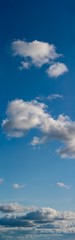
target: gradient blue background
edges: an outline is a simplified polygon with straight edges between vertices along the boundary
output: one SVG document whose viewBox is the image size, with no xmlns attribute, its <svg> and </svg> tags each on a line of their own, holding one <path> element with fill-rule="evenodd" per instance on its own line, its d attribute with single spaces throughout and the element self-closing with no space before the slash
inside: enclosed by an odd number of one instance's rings
<svg viewBox="0 0 75 240">
<path fill-rule="evenodd" d="M 36 96 L 41 95 L 47 96 L 51 94 L 62 94 L 65 99 L 58 99 L 55 101 L 48 103 L 51 114 L 56 117 L 60 114 L 65 114 L 70 116 L 72 120 L 75 120 L 75 0 L 69 0 L 58 1 L 50 0 L 45 0 L 39 1 L 31 0 L 2 0 L 0 3 L 0 117 L 1 121 L 5 118 L 5 114 L 8 102 L 17 98 L 19 99 L 28 100 L 35 99 Z M 4 184 L 0 186 L 0 202 L 18 201 L 30 205 L 47 206 L 55 208 L 59 210 L 75 210 L 75 161 L 71 159 L 61 159 L 55 152 L 55 150 L 59 144 L 55 142 L 49 143 L 34 150 L 29 144 L 33 135 L 33 130 L 24 138 L 8 140 L 0 126 L 0 177 L 4 178 L 5 182 Z M 18 68 L 20 62 L 18 58 L 13 58 L 11 51 L 11 42 L 16 39 L 25 39 L 29 41 L 37 40 L 52 43 L 56 46 L 58 52 L 63 54 L 63 60 L 67 64 L 69 71 L 68 73 L 57 79 L 49 79 L 44 71 L 45 67 L 40 69 L 32 67 L 32 69 L 20 71 Z M 11 187 L 13 182 L 23 183 L 27 184 L 25 188 L 17 191 Z M 73 187 L 68 191 L 58 188 L 56 184 L 58 182 L 64 182 Z M 36 131 L 34 131 L 35 136 Z"/>
</svg>

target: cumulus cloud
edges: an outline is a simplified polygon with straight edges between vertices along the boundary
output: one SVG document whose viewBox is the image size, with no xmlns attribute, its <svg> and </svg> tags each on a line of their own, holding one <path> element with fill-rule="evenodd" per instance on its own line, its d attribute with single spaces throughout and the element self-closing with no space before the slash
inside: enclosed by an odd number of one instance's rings
<svg viewBox="0 0 75 240">
<path fill-rule="evenodd" d="M 15 100 L 8 104 L 7 114 L 8 118 L 4 120 L 3 121 L 2 125 L 7 132 L 9 136 L 13 137 L 13 136 L 17 137 L 19 136 L 23 136 L 27 130 L 38 127 L 41 127 L 41 123 L 42 117 L 45 117 L 44 108 L 46 107 L 43 103 L 39 103 L 36 101 L 26 102 L 22 100 Z"/>
<path fill-rule="evenodd" d="M 21 205 L 16 202 L 14 203 L 12 202 L 10 203 L 6 204 L 8 203 L 4 204 L 0 203 L 0 212 L 4 213 L 2 214 L 11 213 L 15 213 L 16 214 L 22 212 L 27 212 L 32 211 L 36 208 L 31 206 L 29 207 L 30 206 L 25 206 Z"/>
<path fill-rule="evenodd" d="M 48 42 L 39 41 L 35 40 L 31 42 L 28 42 L 24 40 L 15 40 L 17 41 L 13 41 L 11 45 L 12 51 L 14 56 L 16 56 L 20 57 L 21 61 L 21 64 L 19 68 L 20 70 L 24 69 L 28 69 L 33 65 L 40 68 L 41 67 L 45 64 L 50 66 L 46 71 L 49 77 L 58 77 L 68 71 L 68 70 L 67 66 L 64 63 L 54 62 L 61 56 L 63 55 L 57 53 L 56 51 L 56 47 L 52 44 L 46 43 Z"/>
<path fill-rule="evenodd" d="M 38 67 L 40 67 L 44 64 L 46 64 L 50 62 L 52 60 L 54 60 L 60 56 L 57 52 L 56 54 L 56 49 L 54 45 L 52 44 L 48 44 L 50 43 L 34 40 L 36 41 L 28 42 L 20 40 L 17 40 L 12 42 L 12 49 L 13 53 L 15 56 L 19 56 L 25 60 L 25 63 L 23 60 L 21 63 L 23 68 L 25 67 L 26 69 L 27 62 L 29 65 L 29 62 L 31 66 L 32 64 Z M 23 64 L 25 64 L 26 62 L 26 65 Z"/>
<path fill-rule="evenodd" d="M 66 190 L 70 189 L 70 186 L 65 184 L 62 182 L 57 182 L 57 185 L 58 187 L 68 189 Z"/>
<path fill-rule="evenodd" d="M 21 184 L 15 183 L 12 185 L 14 189 L 21 189 L 25 187 L 25 184 Z"/>
<path fill-rule="evenodd" d="M 24 209 L 25 208 L 17 203 L 10 203 L 8 204 L 0 204 L 0 212 L 5 213 L 9 213 L 23 211 Z"/>
<path fill-rule="evenodd" d="M 33 139 L 32 143 L 33 145 L 37 145 L 40 142 L 42 144 L 46 141 L 56 140 L 57 141 L 61 142 L 63 146 L 57 150 L 61 157 L 66 157 L 75 158 L 75 121 L 71 121 L 71 119 L 67 116 L 62 115 L 62 114 L 57 117 L 59 118 L 55 119 L 53 118 L 48 111 L 47 107 L 48 106 L 43 103 L 38 102 L 35 100 L 29 102 L 29 101 L 18 100 L 14 100 L 9 103 L 7 109 L 7 117 L 4 121 L 3 119 L 2 125 L 5 131 L 9 137 L 21 137 L 25 135 L 27 131 L 31 130 L 32 129 L 38 129 L 43 135 L 43 137 L 39 139 L 37 136 Z"/>
<path fill-rule="evenodd" d="M 47 72 L 49 77 L 55 77 L 56 78 L 64 74 L 64 73 L 68 72 L 68 70 L 67 66 L 63 63 L 58 62 L 56 63 L 55 63 L 48 68 Z"/>
<path fill-rule="evenodd" d="M 39 234 L 43 234 L 47 233 L 52 234 L 61 234 L 74 233 L 75 235 L 75 212 L 69 211 L 70 212 L 64 211 L 66 212 L 60 212 L 54 209 L 50 208 L 36 208 L 36 209 L 25 211 L 22 212 L 24 213 L 17 213 L 16 211 L 16 215 L 14 212 L 10 214 L 9 212 L 7 216 L 6 214 L 0 217 L 0 230 L 1 228 L 7 231 L 8 230 L 13 230 L 15 231 L 17 229 L 23 231 L 24 229 L 24 238 L 26 233 L 27 234 L 31 235 L 32 237 L 34 232 L 35 236 L 36 236 Z"/>
</svg>

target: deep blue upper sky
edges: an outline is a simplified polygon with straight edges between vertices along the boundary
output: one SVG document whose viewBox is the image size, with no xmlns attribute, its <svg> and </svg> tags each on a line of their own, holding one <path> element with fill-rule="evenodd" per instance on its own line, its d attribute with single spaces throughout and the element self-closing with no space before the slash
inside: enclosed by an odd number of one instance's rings
<svg viewBox="0 0 75 240">
<path fill-rule="evenodd" d="M 75 30 L 74 26 L 75 18 L 75 1 L 64 1 L 60 2 L 60 0 L 56 2 L 54 1 L 30 1 L 21 1 L 1 1 L 0 14 L 0 38 L 1 60 L 1 65 L 0 69 L 1 75 L 1 98 L 2 106 L 9 100 L 17 97 L 20 98 L 30 98 L 28 97 L 34 98 L 38 94 L 43 94 L 45 89 L 46 95 L 53 91 L 54 93 L 58 91 L 64 93 L 65 97 L 67 95 L 74 96 L 74 64 L 75 46 L 74 48 L 75 42 Z M 65 61 L 68 66 L 70 73 L 65 76 L 65 85 L 63 79 L 58 79 L 58 83 L 51 80 L 51 84 L 50 82 L 43 73 L 40 76 L 40 72 L 34 69 L 30 69 L 30 71 L 24 71 L 20 73 L 17 68 L 17 60 L 14 61 L 14 58 L 11 58 L 10 43 L 15 39 L 26 39 L 27 41 L 31 41 L 35 40 L 48 42 L 53 43 L 56 47 L 59 53 L 63 53 L 63 61 Z M 39 78 L 43 78 L 43 85 Z M 3 95 L 5 95 L 5 102 L 4 101 Z M 32 84 L 30 85 L 30 83 L 32 77 Z M 34 77 L 36 72 L 36 78 Z M 73 83 L 71 82 L 73 78 Z M 32 87 L 34 83 L 34 88 Z M 71 107 L 72 109 L 72 104 Z"/>
</svg>

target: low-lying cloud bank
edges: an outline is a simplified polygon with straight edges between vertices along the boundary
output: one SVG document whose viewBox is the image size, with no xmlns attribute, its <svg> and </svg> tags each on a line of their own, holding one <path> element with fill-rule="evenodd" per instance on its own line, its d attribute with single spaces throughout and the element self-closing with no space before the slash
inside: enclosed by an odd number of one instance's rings
<svg viewBox="0 0 75 240">
<path fill-rule="evenodd" d="M 43 143 L 50 141 L 51 143 L 51 140 L 58 141 L 63 144 L 61 146 L 58 150 L 57 148 L 57 153 L 63 158 L 75 158 L 75 121 L 72 121 L 68 116 L 60 115 L 55 119 L 51 116 L 47 106 L 43 103 L 36 100 L 28 101 L 24 101 L 20 99 L 18 99 L 10 102 L 9 102 L 6 113 L 7 117 L 7 118 L 3 120 L 2 125 L 2 126 L 8 137 L 16 137 L 16 138 L 25 136 L 27 131 L 29 131 L 32 129 L 39 129 L 37 130 L 41 132 L 41 137 L 39 138 L 38 136 L 34 136 L 31 142 L 31 145 L 34 146 L 41 144 L 45 144 Z"/>
<path fill-rule="evenodd" d="M 75 212 L 70 212 L 72 211 L 66 212 L 68 211 L 61 212 L 54 210 L 56 209 L 48 208 L 40 208 L 20 206 L 20 205 L 11 203 L 13 204 L 5 205 L 0 204 L 0 210 L 1 214 L 0 219 L 0 231 L 4 231 L 11 230 L 15 231 L 18 230 L 24 231 L 24 233 L 31 234 L 32 236 L 33 232 L 37 235 L 38 234 L 65 234 L 74 233 L 75 235 Z"/>
</svg>

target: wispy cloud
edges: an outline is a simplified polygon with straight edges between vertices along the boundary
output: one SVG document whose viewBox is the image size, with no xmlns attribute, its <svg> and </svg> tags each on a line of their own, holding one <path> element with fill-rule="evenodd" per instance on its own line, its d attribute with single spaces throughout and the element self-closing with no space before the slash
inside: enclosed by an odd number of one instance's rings
<svg viewBox="0 0 75 240">
<path fill-rule="evenodd" d="M 46 98 L 51 101 L 54 100 L 59 99 L 63 99 L 63 95 L 59 94 L 51 94 Z"/>
<path fill-rule="evenodd" d="M 25 187 L 27 185 L 23 184 L 14 183 L 13 185 L 12 185 L 14 189 L 21 189 Z"/>
<path fill-rule="evenodd" d="M 61 143 L 65 145 L 57 150 L 57 151 L 61 157 L 65 158 L 69 157 L 71 158 L 75 158 L 75 122 L 73 121 L 67 116 L 62 115 L 62 114 L 57 117 L 59 118 L 55 119 L 53 118 L 48 111 L 48 106 L 43 103 L 38 102 L 35 100 L 29 102 L 29 101 L 18 100 L 14 100 L 8 104 L 7 111 L 7 117 L 2 123 L 3 128 L 9 137 L 21 137 L 25 135 L 27 131 L 37 128 L 43 135 L 43 136 L 44 137 L 39 139 L 36 135 L 35 137 L 32 141 L 32 144 L 37 145 L 40 141 L 40 144 L 42 144 L 46 141 L 57 140 L 55 141 L 63 142 Z"/>
<path fill-rule="evenodd" d="M 68 189 L 66 190 L 70 189 L 70 186 L 65 184 L 66 183 L 61 182 L 57 182 L 57 185 L 58 187 Z"/>
<path fill-rule="evenodd" d="M 48 68 L 47 72 L 49 77 L 55 77 L 56 78 L 64 74 L 64 73 L 68 72 L 68 70 L 67 66 L 63 63 L 58 62 L 56 63 L 55 63 Z"/>
<path fill-rule="evenodd" d="M 51 94 L 47 96 L 40 95 L 42 96 L 38 96 L 37 95 L 36 100 L 41 101 L 51 101 L 59 99 L 63 99 L 63 95 L 61 94 Z"/>
</svg>

